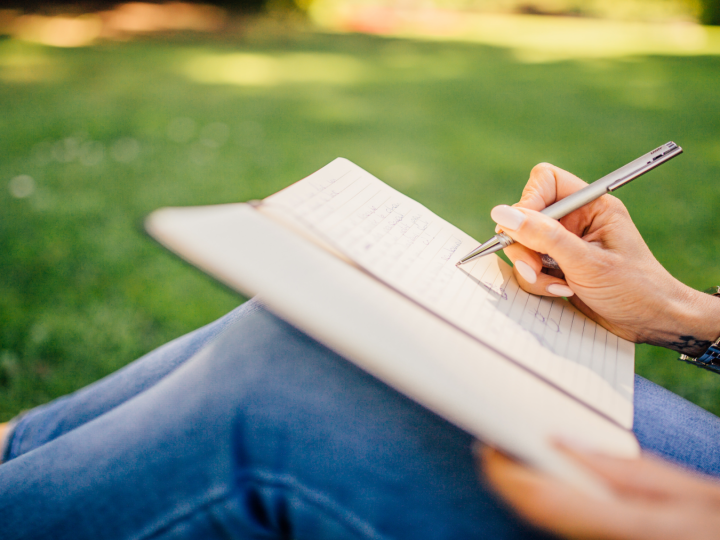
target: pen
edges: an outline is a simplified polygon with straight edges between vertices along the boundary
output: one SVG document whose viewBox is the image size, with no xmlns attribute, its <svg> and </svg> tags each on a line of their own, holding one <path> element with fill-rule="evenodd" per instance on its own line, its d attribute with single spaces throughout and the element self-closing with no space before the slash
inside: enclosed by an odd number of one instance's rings
<svg viewBox="0 0 720 540">
<path fill-rule="evenodd" d="M 663 163 L 682 153 L 683 149 L 672 142 L 668 142 L 576 192 L 558 201 L 542 210 L 541 213 L 558 220 L 575 210 L 595 200 L 605 194 L 614 191 Z M 500 250 L 514 243 L 513 239 L 501 232 L 497 234 L 464 257 L 455 266 L 459 266 L 477 258 Z"/>
</svg>

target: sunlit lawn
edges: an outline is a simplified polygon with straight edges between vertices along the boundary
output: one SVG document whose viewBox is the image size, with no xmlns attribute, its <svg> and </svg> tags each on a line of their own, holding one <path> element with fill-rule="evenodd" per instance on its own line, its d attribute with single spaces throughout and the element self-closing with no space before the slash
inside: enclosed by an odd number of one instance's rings
<svg viewBox="0 0 720 540">
<path fill-rule="evenodd" d="M 687 153 L 619 193 L 657 257 L 675 275 L 697 289 L 720 283 L 720 159 L 719 57 L 643 57 L 523 63 L 508 50 L 475 44 L 411 41 L 302 32 L 273 33 L 258 30 L 233 39 L 182 38 L 104 44 L 82 49 L 54 49 L 7 40 L 0 42 L 0 419 L 94 381 L 166 341 L 212 320 L 244 300 L 169 255 L 142 233 L 141 220 L 159 206 L 219 203 L 263 197 L 314 171 L 337 156 L 347 157 L 480 239 L 493 231 L 488 211 L 496 204 L 516 201 L 532 165 L 548 160 L 591 181 L 669 139 L 682 145 Z M 644 346 L 637 348 L 637 371 L 719 413 L 719 378 L 675 361 L 675 353 Z"/>
</svg>

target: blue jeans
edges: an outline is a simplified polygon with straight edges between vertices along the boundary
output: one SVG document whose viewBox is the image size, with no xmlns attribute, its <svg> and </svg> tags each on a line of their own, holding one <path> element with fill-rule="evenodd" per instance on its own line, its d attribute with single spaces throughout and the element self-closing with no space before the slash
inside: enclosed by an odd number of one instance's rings
<svg viewBox="0 0 720 540">
<path fill-rule="evenodd" d="M 214 323 L 170 343 L 89 387 L 29 412 L 16 425 L 6 456 L 9 461 L 0 466 L 0 530 L 2 539 L 81 539 L 374 538 L 547 538 L 519 521 L 486 487 L 475 471 L 471 437 L 378 381 L 251 301 Z M 635 431 L 644 448 L 714 476 L 720 474 L 720 420 L 644 379 L 637 378 Z"/>
</svg>

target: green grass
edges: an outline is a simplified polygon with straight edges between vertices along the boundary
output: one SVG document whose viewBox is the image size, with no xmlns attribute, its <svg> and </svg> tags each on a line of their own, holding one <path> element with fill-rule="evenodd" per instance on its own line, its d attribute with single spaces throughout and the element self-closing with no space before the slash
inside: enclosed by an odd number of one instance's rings
<svg viewBox="0 0 720 540">
<path fill-rule="evenodd" d="M 234 39 L 181 38 L 104 44 L 82 49 L 54 49 L 8 40 L 0 41 L 0 420 L 98 379 L 164 342 L 219 317 L 243 300 L 168 254 L 145 236 L 140 227 L 144 215 L 160 206 L 232 202 L 266 196 L 316 170 L 337 156 L 347 157 L 480 239 L 493 230 L 488 211 L 496 204 L 516 201 L 534 163 L 548 160 L 591 181 L 665 141 L 676 140 L 687 153 L 619 193 L 656 256 L 675 276 L 697 289 L 720 283 L 720 158 L 718 77 L 720 57 L 641 57 L 607 60 L 579 60 L 540 64 L 522 63 L 507 50 L 468 44 L 413 42 L 353 35 L 335 36 L 288 30 L 278 33 L 255 31 Z M 637 371 L 715 412 L 720 412 L 717 390 L 720 378 L 675 361 L 675 353 L 645 346 L 637 348 Z M 247 66 L 250 61 L 266 70 L 256 86 L 220 82 L 219 66 Z M 35 193 L 22 199 L 10 196 L 10 180 L 25 174 L 35 179 Z M 191 118 L 197 129 L 183 132 L 176 118 Z"/>
</svg>

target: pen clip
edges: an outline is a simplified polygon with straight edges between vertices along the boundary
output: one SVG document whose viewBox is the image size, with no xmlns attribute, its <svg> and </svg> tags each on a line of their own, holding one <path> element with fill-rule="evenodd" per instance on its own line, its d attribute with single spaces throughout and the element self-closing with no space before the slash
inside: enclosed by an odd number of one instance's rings
<svg viewBox="0 0 720 540">
<path fill-rule="evenodd" d="M 669 142 L 664 145 L 652 151 L 629 165 L 635 166 L 634 170 L 627 175 L 615 181 L 607 187 L 608 192 L 612 192 L 658 166 L 682 153 L 684 150 L 673 142 Z"/>
</svg>

